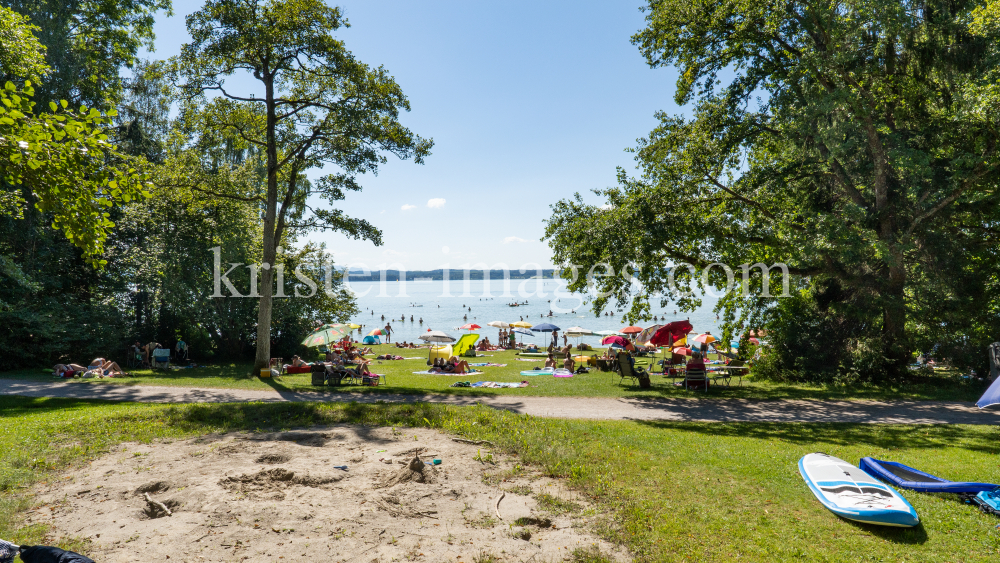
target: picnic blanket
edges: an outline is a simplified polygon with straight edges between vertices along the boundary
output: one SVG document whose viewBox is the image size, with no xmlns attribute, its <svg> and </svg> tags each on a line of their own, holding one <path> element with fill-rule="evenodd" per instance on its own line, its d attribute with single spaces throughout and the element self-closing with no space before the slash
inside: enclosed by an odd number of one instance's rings
<svg viewBox="0 0 1000 563">
<path fill-rule="evenodd" d="M 481 367 L 506 367 L 507 365 L 508 364 L 503 364 L 495 363 L 489 362 L 491 363 L 475 363 L 469 364 L 470 366 Z"/>
<path fill-rule="evenodd" d="M 479 381 L 472 384 L 471 387 L 476 388 L 519 388 L 528 387 L 529 385 L 527 381 L 517 382 L 503 382 L 483 381 Z"/>
<path fill-rule="evenodd" d="M 516 358 L 517 361 L 529 362 L 538 363 L 540 359 L 534 358 Z"/>
<path fill-rule="evenodd" d="M 482 374 L 486 372 L 480 371 L 474 371 L 463 373 L 449 373 L 438 371 L 425 370 L 423 371 L 411 372 L 415 375 L 438 375 L 459 376 L 479 374 Z"/>
</svg>

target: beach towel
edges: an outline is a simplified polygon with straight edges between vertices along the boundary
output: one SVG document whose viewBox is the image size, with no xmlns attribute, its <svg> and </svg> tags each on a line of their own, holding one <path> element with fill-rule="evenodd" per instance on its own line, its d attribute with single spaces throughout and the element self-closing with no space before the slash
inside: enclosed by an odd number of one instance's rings
<svg viewBox="0 0 1000 563">
<path fill-rule="evenodd" d="M 516 358 L 517 361 L 528 362 L 537 363 L 540 361 L 536 358 Z"/>
<path fill-rule="evenodd" d="M 489 362 L 491 363 L 477 363 L 469 364 L 470 366 L 481 367 L 505 367 L 508 365 L 506 364 L 501 364 L 495 363 Z"/>
<path fill-rule="evenodd" d="M 519 373 L 523 376 L 553 375 L 555 372 L 554 368 L 545 368 L 544 369 L 534 370 L 530 370 L 522 371 Z"/>
<path fill-rule="evenodd" d="M 527 381 L 518 382 L 504 382 L 482 381 L 471 384 L 472 388 L 519 388 L 528 387 L 529 385 Z"/>
<path fill-rule="evenodd" d="M 415 375 L 436 375 L 459 376 L 478 374 L 482 374 L 486 372 L 481 371 L 474 371 L 462 373 L 449 373 L 438 371 L 424 370 L 426 371 L 411 372 Z"/>
<path fill-rule="evenodd" d="M 55 547 L 41 546 L 32 546 L 28 547 L 22 546 L 20 556 L 24 563 L 95 563 L 92 559 L 71 551 L 66 551 Z"/>
<path fill-rule="evenodd" d="M 0 563 L 13 563 L 14 558 L 18 553 L 18 546 L 12 543 L 0 539 Z"/>
</svg>

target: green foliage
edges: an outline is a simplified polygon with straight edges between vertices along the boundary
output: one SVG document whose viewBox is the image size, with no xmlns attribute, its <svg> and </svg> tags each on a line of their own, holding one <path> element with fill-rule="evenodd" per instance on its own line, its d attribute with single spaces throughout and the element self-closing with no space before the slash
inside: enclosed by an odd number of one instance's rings
<svg viewBox="0 0 1000 563">
<path fill-rule="evenodd" d="M 45 60 L 45 48 L 33 34 L 41 29 L 30 24 L 26 18 L 6 7 L 0 6 L 0 55 L 0 81 L 15 80 L 28 80 L 37 82 L 51 71 Z"/>
<path fill-rule="evenodd" d="M 801 311 L 820 311 L 818 322 L 848 327 L 853 339 L 828 338 L 838 357 L 861 353 L 854 365 L 864 379 L 904 377 L 913 345 L 935 341 L 943 330 L 962 337 L 971 326 L 997 328 L 983 304 L 965 300 L 967 290 L 995 278 L 997 237 L 1000 107 L 998 29 L 988 9 L 975 2 L 904 3 L 884 1 L 849 4 L 757 2 L 692 3 L 680 0 L 651 0 L 646 10 L 648 26 L 633 38 L 651 66 L 674 65 L 680 70 L 675 101 L 691 104 L 690 118 L 659 114 L 660 124 L 634 151 L 642 173 L 634 179 L 619 171 L 619 185 L 599 192 L 612 208 L 591 207 L 578 198 L 557 203 L 547 229 L 556 262 L 590 267 L 603 262 L 635 273 L 596 281 L 607 296 L 594 302 L 599 311 L 611 298 L 624 307 L 631 301 L 630 320 L 647 316 L 645 302 L 659 293 L 690 311 L 694 304 L 667 287 L 668 264 L 685 262 L 703 268 L 717 261 L 731 265 L 785 262 L 793 279 L 790 284 L 817 302 Z M 739 335 L 797 307 L 783 307 L 763 295 L 763 282 L 758 269 L 750 275 L 749 296 L 723 299 L 727 333 Z M 727 285 L 721 269 L 715 267 L 707 281 L 716 288 Z M 682 287 L 702 285 L 679 268 Z M 645 288 L 637 291 L 630 278 L 635 277 Z M 927 337 L 915 342 L 915 328 Z M 941 316 L 940 299 L 949 315 Z M 581 276 L 574 287 L 588 284 Z"/>
<path fill-rule="evenodd" d="M 108 123 L 113 111 L 106 116 L 96 110 L 82 107 L 78 111 L 70 110 L 65 100 L 61 104 L 49 103 L 50 113 L 34 113 L 33 90 L 29 81 L 21 91 L 8 81 L 0 93 L 0 167 L 3 172 L 2 181 L 22 187 L 24 193 L 8 192 L 0 212 L 17 217 L 23 216 L 25 205 L 32 204 L 41 212 L 51 214 L 53 228 L 62 230 L 68 239 L 82 250 L 88 262 L 97 265 L 107 263 L 99 258 L 108 232 L 114 225 L 110 218 L 112 206 L 148 195 L 142 184 L 143 176 L 109 143 L 103 129 Z"/>
<path fill-rule="evenodd" d="M 121 67 L 133 67 L 138 51 L 143 48 L 152 50 L 155 37 L 153 30 L 156 13 L 161 10 L 171 16 L 171 0 L 3 0 L 2 4 L 28 18 L 37 28 L 38 38 L 46 48 L 47 63 L 53 70 L 37 89 L 37 97 L 43 103 L 65 99 L 75 106 L 80 105 L 108 110 L 122 98 Z M 5 80 L 31 79 L 30 76 L 17 75 L 1 78 Z"/>
</svg>

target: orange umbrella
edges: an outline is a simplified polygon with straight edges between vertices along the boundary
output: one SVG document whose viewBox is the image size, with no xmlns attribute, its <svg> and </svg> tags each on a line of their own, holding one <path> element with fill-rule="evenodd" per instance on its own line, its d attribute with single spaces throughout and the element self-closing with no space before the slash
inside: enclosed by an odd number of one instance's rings
<svg viewBox="0 0 1000 563">
<path fill-rule="evenodd" d="M 644 330 L 642 327 L 634 326 L 630 326 L 624 328 L 619 331 L 626 334 L 635 334 L 640 333 Z"/>
<path fill-rule="evenodd" d="M 461 330 L 474 330 L 482 328 L 480 325 L 474 323 L 470 323 L 460 327 Z"/>
</svg>

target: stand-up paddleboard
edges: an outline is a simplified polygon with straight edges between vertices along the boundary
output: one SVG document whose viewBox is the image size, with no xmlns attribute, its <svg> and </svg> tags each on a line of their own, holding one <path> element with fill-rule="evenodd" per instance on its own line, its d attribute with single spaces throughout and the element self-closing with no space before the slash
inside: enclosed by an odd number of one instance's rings
<svg viewBox="0 0 1000 563">
<path fill-rule="evenodd" d="M 880 482 L 864 471 L 838 458 L 820 453 L 812 453 L 802 457 L 799 462 L 800 473 L 818 500 L 832 512 L 844 518 L 865 523 L 901 527 L 911 527 L 919 524 L 919 519 L 913 507 L 891 487 Z"/>
</svg>

